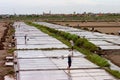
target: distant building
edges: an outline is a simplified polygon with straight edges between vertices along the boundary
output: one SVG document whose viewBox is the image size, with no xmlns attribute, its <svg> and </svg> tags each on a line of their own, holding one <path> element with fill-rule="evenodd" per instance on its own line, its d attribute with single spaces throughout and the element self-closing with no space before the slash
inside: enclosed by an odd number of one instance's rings
<svg viewBox="0 0 120 80">
<path fill-rule="evenodd" d="M 48 12 L 50 13 L 47 13 L 43 12 L 43 16 L 50 16 L 51 15 L 51 11 Z"/>
</svg>

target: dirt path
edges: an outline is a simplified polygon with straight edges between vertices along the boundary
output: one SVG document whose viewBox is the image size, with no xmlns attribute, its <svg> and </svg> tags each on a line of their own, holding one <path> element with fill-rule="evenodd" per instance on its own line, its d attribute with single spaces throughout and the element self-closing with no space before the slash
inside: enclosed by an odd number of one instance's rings
<svg viewBox="0 0 120 80">
<path fill-rule="evenodd" d="M 3 23 L 0 23 L 0 80 L 4 80 L 4 76 L 7 74 L 10 74 L 8 73 L 14 69 L 11 67 L 6 67 L 5 64 L 6 61 L 5 58 L 7 56 L 12 54 L 8 54 L 6 46 L 8 45 L 8 42 L 6 40 L 7 33 L 9 30 L 8 31 L 9 25 L 8 23 L 1 22 Z M 9 35 L 9 37 L 10 37 L 10 36 Z"/>
</svg>

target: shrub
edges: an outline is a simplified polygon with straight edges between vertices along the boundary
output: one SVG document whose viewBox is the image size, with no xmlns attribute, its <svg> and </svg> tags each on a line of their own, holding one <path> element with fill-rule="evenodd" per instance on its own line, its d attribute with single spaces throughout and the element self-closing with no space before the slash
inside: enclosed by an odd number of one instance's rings
<svg viewBox="0 0 120 80">
<path fill-rule="evenodd" d="M 72 40 L 72 35 L 70 33 L 67 37 L 68 40 Z"/>
<path fill-rule="evenodd" d="M 87 55 L 87 58 L 98 65 L 102 67 L 110 67 L 110 65 L 105 59 L 101 57 L 96 54 L 91 54 L 93 55 Z"/>
<path fill-rule="evenodd" d="M 55 33 L 59 32 L 56 30 L 51 28 L 47 29 L 51 32 Z"/>
<path fill-rule="evenodd" d="M 117 78 L 119 78 L 120 80 L 120 72 L 115 70 L 107 69 L 106 69 L 108 72 Z"/>
<path fill-rule="evenodd" d="M 11 48 L 13 49 L 8 49 L 7 52 L 10 53 L 14 53 L 15 49 Z"/>
<path fill-rule="evenodd" d="M 83 43 L 84 45 L 87 41 L 88 43 L 87 39 L 83 38 L 80 38 L 76 40 L 75 43 L 76 46 L 81 47 L 79 46 L 83 47 Z"/>
<path fill-rule="evenodd" d="M 84 41 L 83 47 L 91 51 L 92 52 L 98 50 L 98 48 L 93 44 L 87 41 L 85 43 Z"/>
<path fill-rule="evenodd" d="M 64 37 L 65 32 L 61 31 L 60 32 L 60 36 L 63 36 Z"/>
<path fill-rule="evenodd" d="M 76 44 L 74 45 L 79 47 L 83 45 L 84 43 L 85 42 L 81 39 L 77 39 L 75 43 Z"/>
<path fill-rule="evenodd" d="M 72 34 L 72 39 L 74 43 L 78 38 L 78 36 L 74 34 Z"/>
<path fill-rule="evenodd" d="M 70 36 L 70 33 L 64 33 L 64 36 L 63 36 L 66 40 L 69 34 Z"/>
</svg>

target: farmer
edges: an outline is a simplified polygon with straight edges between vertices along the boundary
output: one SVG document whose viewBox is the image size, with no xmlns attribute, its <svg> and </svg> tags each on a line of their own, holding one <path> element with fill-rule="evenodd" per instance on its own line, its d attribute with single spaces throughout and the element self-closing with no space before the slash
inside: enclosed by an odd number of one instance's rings
<svg viewBox="0 0 120 80">
<path fill-rule="evenodd" d="M 73 48 L 74 44 L 73 40 L 70 40 L 71 45 L 72 47 L 71 46 L 72 52 L 72 57 L 73 55 Z"/>
<path fill-rule="evenodd" d="M 26 45 L 27 34 L 24 36 L 25 42 Z"/>
<path fill-rule="evenodd" d="M 69 53 L 68 58 L 68 67 L 67 68 L 69 73 L 70 73 L 70 69 L 72 61 L 71 56 Z"/>
</svg>

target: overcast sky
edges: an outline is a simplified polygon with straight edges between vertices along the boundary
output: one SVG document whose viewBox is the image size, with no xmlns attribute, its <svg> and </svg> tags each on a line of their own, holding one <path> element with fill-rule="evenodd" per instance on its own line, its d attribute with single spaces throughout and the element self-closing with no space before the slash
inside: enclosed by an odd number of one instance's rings
<svg viewBox="0 0 120 80">
<path fill-rule="evenodd" d="M 12 14 L 16 13 L 17 14 L 42 14 L 43 12 L 47 12 L 51 11 L 51 13 L 64 13 L 68 14 L 69 13 L 73 13 L 75 11 L 76 13 L 91 12 L 97 13 L 102 12 L 107 13 L 111 12 L 109 13 L 120 13 L 120 0 L 0 0 L 0 14 Z"/>
</svg>

